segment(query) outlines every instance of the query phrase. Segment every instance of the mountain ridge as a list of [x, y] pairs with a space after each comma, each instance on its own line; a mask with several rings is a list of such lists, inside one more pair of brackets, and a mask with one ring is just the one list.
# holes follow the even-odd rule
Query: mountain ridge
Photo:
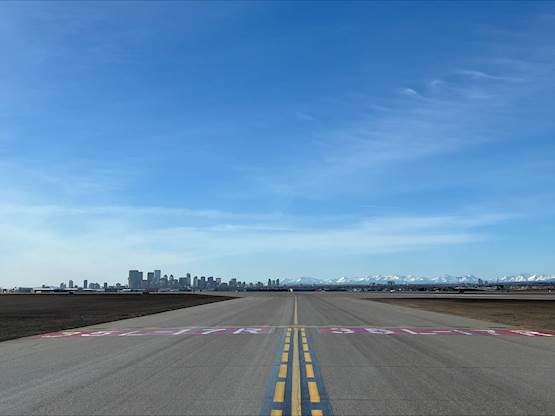
[[283, 284], [288, 285], [355, 285], [386, 284], [391, 281], [396, 284], [475, 284], [486, 281], [491, 284], [500, 283], [510, 283], [551, 282], [555, 282], [555, 275], [547, 274], [532, 274], [522, 273], [520, 274], [489, 278], [481, 278], [474, 275], [461, 275], [457, 276], [451, 275], [442, 275], [434, 277], [410, 275], [377, 275], [361, 277], [341, 277], [326, 279], [311, 277], [302, 277], [283, 280]]

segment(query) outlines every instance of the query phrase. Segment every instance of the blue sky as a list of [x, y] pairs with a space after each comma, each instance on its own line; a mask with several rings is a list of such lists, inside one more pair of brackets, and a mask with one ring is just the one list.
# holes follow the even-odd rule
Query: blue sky
[[329, 277], [395, 273], [429, 275], [472, 273], [486, 278], [522, 272], [555, 273], [555, 8], [551, 2], [338, 3], [328, 2], [100, 3], [7, 2], [0, 4], [0, 266], [0, 286], [31, 285], [73, 280], [124, 281], [129, 268], [222, 276], [250, 280], [304, 276]]

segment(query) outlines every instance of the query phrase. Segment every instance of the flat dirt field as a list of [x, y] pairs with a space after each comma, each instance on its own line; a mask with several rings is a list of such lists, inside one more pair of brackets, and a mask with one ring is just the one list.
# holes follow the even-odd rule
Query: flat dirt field
[[233, 297], [193, 294], [151, 294], [147, 295], [133, 294], [67, 295], [44, 294], [28, 295], [0, 295], [0, 341], [96, 324], [194, 306], [209, 303], [234, 299]]
[[555, 330], [555, 300], [495, 299], [474, 299], [464, 298], [456, 299], [412, 298], [373, 298], [368, 300], [437, 312], [445, 313], [500, 323], [517, 327], [525, 327], [529, 329], [538, 329]]

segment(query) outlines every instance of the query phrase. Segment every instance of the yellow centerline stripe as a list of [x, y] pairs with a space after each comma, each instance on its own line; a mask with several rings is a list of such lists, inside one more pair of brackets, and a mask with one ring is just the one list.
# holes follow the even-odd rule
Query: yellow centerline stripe
[[306, 364], [305, 369], [306, 367], [306, 372], [307, 378], [313, 378], [315, 377], [314, 370], [312, 364]]
[[287, 376], [287, 364], [281, 364], [278, 376], [280, 378], [286, 378]]
[[277, 382], [276, 382], [274, 394], [273, 401], [279, 403], [283, 403], [285, 394], [285, 382], [283, 381], [279, 381]]
[[302, 413], [301, 408], [301, 377], [300, 370], [299, 347], [299, 339], [298, 328], [294, 328], [293, 351], [292, 379], [291, 400], [291, 412], [292, 416], [301, 416]]
[[312, 403], [320, 403], [320, 397], [317, 385], [317, 383], [313, 381], [309, 381], [308, 383], [309, 395], [311, 404]]

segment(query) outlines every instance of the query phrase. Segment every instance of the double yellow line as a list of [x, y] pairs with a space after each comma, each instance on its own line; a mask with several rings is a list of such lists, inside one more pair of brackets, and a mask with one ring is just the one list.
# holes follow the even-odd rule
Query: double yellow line
[[[315, 374], [310, 347], [306, 335], [305, 328], [298, 325], [297, 298], [295, 295], [294, 300], [294, 310], [293, 317], [294, 327], [289, 327], [284, 341], [278, 375], [274, 388], [273, 403], [282, 409], [271, 409], [271, 416], [283, 416], [283, 412], [286, 394], [287, 379], [291, 380], [291, 395], [290, 410], [291, 416], [302, 416], [302, 383], [306, 382], [305, 391], [308, 391], [308, 398], [311, 404], [320, 405], [321, 399], [317, 380]], [[323, 410], [318, 409], [310, 409], [310, 416], [324, 416]], [[292, 357], [291, 372], [289, 379], [288, 374], [289, 362]], [[301, 368], [304, 364], [304, 380]]]
[[[278, 379], [275, 384], [273, 402], [277, 404], [283, 404], [285, 400], [285, 396], [287, 377], [288, 365], [291, 351], [292, 352], [291, 381], [291, 416], [302, 416], [301, 403], [301, 378], [300, 369], [299, 346], [299, 328], [288, 328], [281, 356], [281, 361], [278, 375]], [[278, 409], [273, 409], [270, 416], [283, 416], [283, 411]], [[291, 349], [291, 338], [293, 338], [293, 348]]]
[[[289, 358], [290, 353], [291, 349], [291, 328], [288, 328], [284, 343], [283, 350], [281, 354], [281, 358], [279, 370], [278, 375], [278, 379], [275, 383], [273, 398], [273, 402], [276, 404], [281, 405], [285, 402], [285, 397], [287, 377]], [[283, 411], [279, 409], [271, 409], [271, 416], [283, 416]]]

